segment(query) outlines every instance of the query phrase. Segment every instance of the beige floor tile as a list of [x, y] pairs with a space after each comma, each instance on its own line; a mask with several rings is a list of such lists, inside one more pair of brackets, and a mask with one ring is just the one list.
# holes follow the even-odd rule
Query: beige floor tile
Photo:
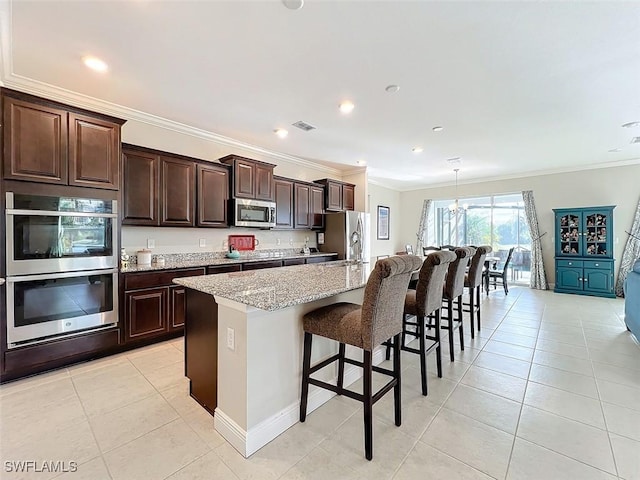
[[581, 334], [565, 333], [549, 332], [551, 331], [540, 330], [540, 333], [538, 337], [539, 340], [554, 341], [571, 345], [580, 346], [585, 346], [586, 342], [584, 336]]
[[508, 473], [507, 480], [568, 479], [593, 480], [615, 480], [616, 477], [607, 473], [570, 458], [534, 444], [520, 438], [516, 438]]
[[505, 325], [513, 325], [524, 326], [537, 329], [540, 328], [541, 319], [537, 318], [527, 318], [510, 314], [509, 314], [503, 319], [502, 324]]
[[629, 355], [635, 357], [640, 354], [640, 347], [638, 347], [632, 339], [632, 334], [626, 333], [615, 339], [608, 339], [604, 338], [596, 339], [587, 338], [586, 341], [587, 346], [591, 351], [595, 350], [599, 350], [607, 352], [614, 352], [617, 354]]
[[[462, 378], [470, 366], [472, 364], [460, 360], [461, 355], [454, 355], [455, 359], [455, 362], [450, 362], [449, 353], [443, 351], [442, 356], [442, 374], [444, 378], [457, 382]], [[437, 376], [437, 360], [434, 352], [427, 357], [427, 371]], [[420, 382], [420, 378], [408, 380], [411, 381], [415, 381]], [[470, 354], [467, 358], [471, 358], [474, 354]]]
[[336, 462], [335, 457], [321, 448], [316, 448], [290, 469], [280, 478], [283, 480], [324, 480], [328, 479], [353, 480], [364, 480], [368, 478], [362, 474], [357, 472], [349, 466], [341, 463]]
[[604, 380], [596, 379], [601, 399], [604, 402], [611, 403], [635, 410], [640, 411], [640, 389], [617, 383], [611, 382]]
[[145, 378], [159, 391], [165, 390], [179, 384], [183, 384], [188, 385], [189, 380], [185, 375], [184, 366], [184, 362], [179, 362], [169, 365], [168, 365], [144, 374]]
[[474, 361], [474, 365], [492, 370], [526, 379], [528, 377], [529, 369], [531, 364], [528, 362], [506, 356], [483, 351]]
[[[442, 405], [458, 383], [445, 378], [438, 378], [435, 372], [428, 371], [428, 400], [435, 405]], [[406, 380], [402, 382], [403, 388], [403, 395], [409, 395], [405, 391], [405, 387], [421, 394], [420, 371], [421, 370], [412, 368], [403, 373], [403, 379], [416, 379], [415, 381], [411, 381]]]
[[202, 408], [189, 394], [189, 388], [188, 384], [178, 384], [159, 392], [175, 410], [182, 416], [187, 415]]
[[540, 338], [537, 342], [535, 349], [557, 354], [575, 357], [575, 358], [588, 359], [590, 358], [588, 349], [584, 346], [573, 345], [556, 341], [546, 338]]
[[[403, 433], [416, 440], [424, 431], [428, 425], [433, 419], [439, 410], [440, 406], [435, 404], [430, 401], [430, 396], [424, 396], [419, 392], [413, 390], [402, 396], [401, 400], [402, 410], [402, 424], [400, 428]], [[390, 392], [374, 405], [374, 416], [389, 424], [394, 424], [395, 420], [393, 394]], [[356, 416], [362, 416], [362, 412], [357, 412]], [[428, 383], [428, 387], [432, 386]]]
[[[317, 408], [312, 412], [308, 412], [305, 422], [306, 427], [314, 430], [321, 435], [328, 436], [334, 431], [351, 416], [355, 414], [361, 407], [361, 403], [351, 399], [347, 401], [340, 401], [339, 397], [335, 397]], [[388, 394], [374, 406], [374, 413], [377, 415], [384, 407], [382, 406], [387, 397], [393, 397], [393, 394]], [[413, 395], [417, 395], [416, 391]]]
[[212, 479], [237, 480], [238, 478], [224, 463], [215, 452], [212, 451], [202, 456], [166, 478], [166, 480], [210, 480]]
[[131, 363], [142, 373], [145, 374], [173, 364], [184, 362], [184, 353], [169, 345], [161, 349], [151, 351], [144, 355], [137, 355], [129, 358]]
[[620, 354], [616, 350], [612, 349], [612, 351], [590, 350], [590, 357], [593, 361], [632, 370], [640, 370], [640, 348], [638, 351], [637, 355]]
[[533, 356], [534, 349], [530, 348], [524, 347], [508, 343], [499, 342], [499, 341], [490, 340], [483, 349], [482, 351], [494, 353], [530, 362]]
[[508, 433], [447, 409], [443, 408], [422, 437], [421, 441], [495, 478], [504, 478], [506, 473], [514, 437]]
[[599, 398], [595, 378], [590, 376], [582, 375], [563, 370], [545, 366], [546, 365], [533, 364], [530, 371], [529, 380], [538, 383], [558, 388], [563, 390], [597, 399]]
[[210, 448], [215, 449], [226, 441], [214, 428], [214, 417], [203, 408], [199, 408], [198, 410], [180, 416]]
[[239, 479], [244, 480], [274, 480], [280, 477], [290, 466], [279, 466], [278, 462], [272, 461], [268, 458], [258, 455], [260, 451], [246, 459], [228, 443], [226, 442], [217, 447], [214, 451]]
[[465, 385], [459, 384], [445, 403], [444, 407], [462, 414], [511, 434], [515, 434], [520, 412], [521, 403], [517, 402]]
[[495, 331], [500, 332], [512, 333], [524, 336], [528, 336], [534, 338], [538, 337], [538, 328], [532, 328], [520, 325], [510, 324], [506, 324], [502, 323]]
[[393, 478], [397, 480], [434, 479], [479, 480], [489, 480], [493, 478], [428, 445], [418, 442]]
[[574, 357], [538, 350], [536, 350], [533, 359], [533, 363], [563, 370], [583, 375], [593, 376], [593, 371], [590, 360], [580, 359]]
[[606, 403], [602, 403], [605, 418], [608, 430], [619, 435], [627, 437], [640, 442], [640, 411], [630, 409], [616, 405]]
[[640, 480], [640, 442], [635, 441], [628, 438], [619, 436], [611, 433], [611, 442], [613, 449], [619, 477], [626, 480]]
[[0, 385], [0, 399], [6, 395], [11, 394], [41, 386], [47, 383], [55, 382], [55, 381], [67, 378], [69, 374], [68, 370], [65, 368], [57, 370], [10, 382]]
[[55, 476], [56, 480], [112, 480], [101, 455], [85, 463], [78, 465], [76, 471], [69, 471], [59, 476]]
[[501, 373], [491, 370], [472, 365], [462, 379], [461, 384], [468, 385], [518, 402], [522, 402], [527, 382], [525, 379]]
[[[183, 420], [178, 419], [143, 436], [109, 452], [104, 455], [105, 462], [114, 480], [128, 480], [132, 479], [141, 480], [154, 480], [168, 476], [174, 473], [209, 451], [209, 447], [203, 442]], [[153, 461], [149, 461], [152, 457]]]
[[625, 385], [636, 388], [640, 388], [640, 370], [634, 370], [612, 365], [600, 363], [594, 361], [593, 364], [594, 373], [596, 378], [622, 384]]
[[514, 333], [510, 333], [501, 331], [496, 331], [491, 338], [491, 340], [502, 342], [529, 348], [535, 348], [536, 342], [536, 338], [528, 336], [520, 335]]
[[178, 414], [160, 394], [156, 394], [149, 397], [109, 412], [88, 417], [95, 436], [102, 452], [109, 451], [144, 435], [178, 418]]
[[574, 420], [603, 429], [605, 429], [605, 424], [601, 406], [599, 400], [572, 393], [549, 386], [538, 383], [529, 382], [525, 396], [524, 404], [528, 405]]
[[529, 406], [524, 404], [522, 411], [518, 428], [517, 436], [531, 442], [612, 474], [616, 472], [609, 444], [609, 439], [606, 431]]

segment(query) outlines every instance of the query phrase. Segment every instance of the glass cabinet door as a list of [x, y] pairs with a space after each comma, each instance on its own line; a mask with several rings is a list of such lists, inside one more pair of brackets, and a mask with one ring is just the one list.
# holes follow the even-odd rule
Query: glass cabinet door
[[558, 219], [559, 243], [559, 248], [558, 255], [563, 256], [577, 256], [581, 254], [582, 214], [578, 213], [568, 213], [560, 215]]
[[596, 211], [584, 213], [584, 221], [585, 225], [584, 232], [584, 256], [608, 256], [610, 247], [608, 239], [610, 238], [608, 225], [611, 224], [608, 212]]

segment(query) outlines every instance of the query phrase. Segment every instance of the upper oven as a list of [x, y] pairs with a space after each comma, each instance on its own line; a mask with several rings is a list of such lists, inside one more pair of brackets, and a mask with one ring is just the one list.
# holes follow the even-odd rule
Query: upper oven
[[113, 268], [118, 266], [117, 244], [117, 200], [108, 200], [38, 195], [6, 192], [6, 257], [7, 276]]
[[267, 229], [276, 226], [276, 206], [275, 202], [262, 201], [247, 199], [234, 199], [230, 202], [232, 206], [232, 217], [234, 226], [255, 227]]

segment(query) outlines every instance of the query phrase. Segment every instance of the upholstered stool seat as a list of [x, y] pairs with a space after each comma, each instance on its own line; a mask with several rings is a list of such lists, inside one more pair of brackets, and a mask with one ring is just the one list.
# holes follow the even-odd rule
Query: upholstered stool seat
[[481, 331], [481, 288], [484, 277], [484, 265], [487, 254], [492, 251], [492, 246], [478, 246], [472, 258], [468, 273], [464, 276], [464, 286], [468, 288], [469, 294], [469, 303], [464, 305], [470, 308], [464, 312], [470, 312], [470, 326], [471, 338], [475, 338], [474, 317], [477, 319], [477, 330]]
[[[402, 330], [402, 314], [406, 292], [412, 273], [420, 268], [421, 262], [420, 258], [412, 255], [403, 255], [379, 260], [370, 275], [365, 288], [362, 306], [343, 302], [325, 306], [307, 313], [303, 318], [304, 338], [302, 388], [300, 407], [300, 421], [305, 422], [309, 389], [309, 385], [314, 385], [349, 397], [362, 402], [364, 406], [365, 457], [371, 461], [373, 454], [373, 421], [372, 412], [373, 404], [393, 388], [395, 420], [397, 427], [401, 424], [400, 334]], [[338, 353], [311, 367], [311, 352], [313, 334], [339, 341]], [[374, 348], [393, 337], [394, 351], [393, 370], [372, 365], [372, 353]], [[363, 368], [363, 394], [343, 388], [344, 369], [345, 363]], [[338, 374], [336, 385], [313, 378], [311, 374], [331, 364], [338, 360]], [[372, 390], [372, 375], [374, 371], [391, 377], [390, 381], [374, 394]], [[345, 353], [346, 344], [363, 349], [363, 361], [346, 358]]]

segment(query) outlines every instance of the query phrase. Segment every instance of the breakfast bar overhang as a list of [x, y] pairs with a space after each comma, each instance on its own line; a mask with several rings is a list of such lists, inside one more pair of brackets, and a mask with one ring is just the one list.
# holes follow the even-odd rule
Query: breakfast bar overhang
[[[343, 301], [361, 304], [366, 283], [372, 266], [366, 263], [331, 262], [322, 264], [295, 266], [175, 279], [175, 283], [187, 287], [187, 304], [185, 328], [185, 374], [190, 380], [190, 394], [214, 416], [214, 428], [246, 458], [297, 422], [299, 418], [303, 339], [302, 318], [305, 313], [325, 305]], [[312, 361], [324, 359], [337, 352], [337, 343], [320, 338], [314, 345]], [[308, 411], [312, 411], [330, 399], [334, 393], [311, 387]], [[345, 386], [356, 380], [363, 374], [359, 368], [350, 365], [345, 371]], [[325, 381], [335, 382], [337, 371], [327, 368], [317, 375]], [[347, 356], [361, 359], [361, 350], [347, 346]], [[382, 361], [382, 349], [374, 355], [374, 364]]]

